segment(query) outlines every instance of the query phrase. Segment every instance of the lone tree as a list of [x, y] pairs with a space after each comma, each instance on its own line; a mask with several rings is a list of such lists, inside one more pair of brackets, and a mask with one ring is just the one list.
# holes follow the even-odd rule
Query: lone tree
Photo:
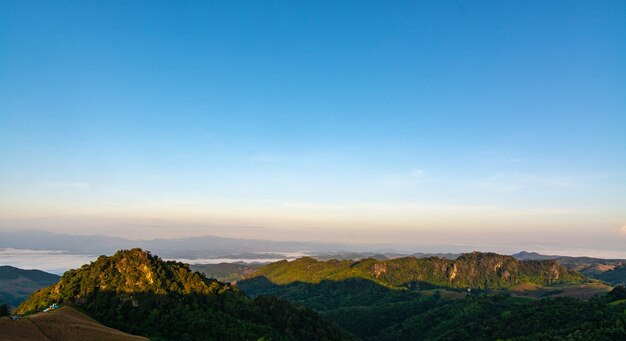
[[7, 316], [11, 315], [10, 314], [10, 309], [7, 303], [0, 305], [0, 317]]

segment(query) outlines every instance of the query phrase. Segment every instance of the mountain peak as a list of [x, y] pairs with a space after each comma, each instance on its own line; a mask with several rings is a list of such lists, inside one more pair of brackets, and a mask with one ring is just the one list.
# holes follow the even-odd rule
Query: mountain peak
[[205, 277], [199, 273], [191, 271], [187, 264], [171, 261], [165, 261], [147, 251], [137, 248], [127, 250], [121, 250], [110, 256], [101, 256], [96, 260], [77, 269], [67, 271], [61, 278], [57, 284], [37, 292], [18, 308], [18, 312], [23, 313], [39, 310], [55, 302], [72, 304], [83, 301], [92, 296], [103, 293], [115, 293], [129, 295], [142, 293], [149, 293], [159, 295], [173, 294], [178, 295], [198, 294], [203, 295], [214, 293], [218, 291], [237, 290], [232, 286]]

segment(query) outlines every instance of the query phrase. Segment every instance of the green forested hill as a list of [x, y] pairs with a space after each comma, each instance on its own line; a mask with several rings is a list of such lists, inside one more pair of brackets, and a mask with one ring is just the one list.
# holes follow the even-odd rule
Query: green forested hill
[[168, 262], [139, 249], [118, 252], [110, 257], [102, 256], [90, 264], [65, 273], [58, 283], [39, 291], [18, 307], [18, 314], [39, 311], [53, 303], [67, 304], [76, 306], [104, 324], [130, 333], [155, 338], [182, 340], [188, 339], [251, 340], [264, 337], [274, 340], [339, 340], [352, 338], [344, 332], [321, 319], [315, 312], [306, 308], [296, 307], [287, 302], [271, 297], [250, 299], [234, 286], [208, 279], [199, 273], [190, 271], [187, 265], [175, 262]]
[[0, 266], [0, 304], [5, 303], [11, 306], [16, 306], [26, 299], [28, 296], [37, 290], [57, 282], [61, 278], [59, 276], [38, 270], [25, 270], [9, 266]]
[[419, 259], [411, 257], [386, 260], [367, 259], [355, 262], [347, 260], [318, 261], [311, 258], [303, 258], [290, 262], [277, 262], [261, 268], [246, 280], [236, 283], [243, 291], [253, 296], [274, 296], [315, 309], [326, 319], [337, 324], [363, 340], [537, 340], [603, 340], [619, 339], [625, 336], [624, 327], [626, 319], [623, 288], [616, 289], [613, 293], [586, 301], [570, 298], [535, 299], [509, 296], [521, 287], [541, 288], [547, 292], [559, 292], [565, 288], [589, 286], [588, 279], [574, 271], [570, 271], [551, 260], [541, 261], [519, 261], [511, 257], [488, 253], [463, 254], [455, 260], [434, 257]]
[[537, 299], [512, 297], [505, 291], [471, 293], [441, 289], [422, 290], [418, 291], [387, 287], [366, 279], [356, 278], [341, 280], [323, 280], [318, 283], [293, 282], [289, 284], [277, 285], [262, 277], [238, 283], [242, 290], [253, 295], [273, 295], [315, 309], [326, 319], [337, 324], [363, 340], [528, 340], [626, 340], [626, 293], [622, 287], [618, 287], [608, 294], [585, 301], [568, 297]]
[[512, 257], [489, 253], [474, 252], [462, 255], [454, 260], [435, 257], [423, 258], [408, 257], [386, 260], [366, 259], [354, 262], [349, 260], [318, 261], [312, 258], [305, 257], [290, 262], [282, 261], [270, 264], [261, 268], [248, 278], [265, 277], [275, 284], [285, 284], [296, 282], [318, 283], [323, 280], [342, 280], [352, 278], [368, 279], [382, 285], [394, 287], [426, 287], [435, 286], [453, 288], [469, 288], [486, 289], [509, 288], [522, 283], [530, 283], [538, 285], [545, 285], [561, 283], [576, 283], [586, 281], [585, 277], [574, 271], [568, 270], [552, 260], [536, 261], [519, 261]]
[[462, 300], [443, 302], [429, 309], [414, 315], [381, 331], [377, 340], [533, 340], [626, 340], [626, 305], [624, 287], [619, 287], [609, 294], [586, 301], [582, 301], [574, 298], [552, 298], [528, 301], [517, 299], [504, 295], [469, 296]]

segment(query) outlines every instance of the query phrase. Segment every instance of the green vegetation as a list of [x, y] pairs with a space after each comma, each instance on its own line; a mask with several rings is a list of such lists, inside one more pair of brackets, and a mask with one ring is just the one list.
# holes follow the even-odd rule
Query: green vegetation
[[624, 328], [626, 324], [626, 294], [623, 287], [617, 287], [608, 294], [585, 301], [566, 297], [539, 299], [515, 298], [503, 291], [479, 293], [440, 289], [422, 290], [418, 291], [386, 287], [369, 280], [355, 278], [342, 281], [325, 280], [318, 283], [295, 282], [285, 285], [276, 285], [261, 276], [248, 281], [240, 282], [241, 289], [253, 295], [273, 295], [315, 309], [327, 320], [335, 323], [364, 340], [494, 340], [498, 339], [519, 340], [603, 340], [624, 339], [626, 335]]
[[513, 299], [505, 294], [475, 297], [469, 296], [463, 300], [451, 301], [405, 320], [381, 332], [379, 340], [412, 340], [417, 338], [427, 340], [494, 340], [498, 339], [515, 340], [616, 340], [625, 338], [626, 315], [624, 311], [626, 305], [611, 305], [612, 299], [609, 295], [587, 301], [582, 301], [572, 298], [554, 298], [525, 302]]
[[[139, 249], [119, 252], [110, 257], [103, 256], [79, 269], [66, 272], [58, 283], [35, 293], [17, 309], [18, 313], [36, 312], [54, 303], [74, 306], [107, 326], [132, 334], [146, 336], [156, 340], [347, 340], [351, 339], [374, 340], [562, 340], [609, 340], [626, 338], [626, 290], [621, 286], [585, 301], [569, 297], [538, 298], [549, 295], [563, 295], [584, 289], [586, 297], [606, 291], [604, 284], [590, 281], [578, 272], [568, 270], [552, 260], [525, 261], [490, 253], [463, 254], [454, 260], [432, 257], [419, 259], [410, 257], [387, 260], [365, 259], [360, 261], [340, 260], [319, 261], [306, 257], [291, 262], [281, 261], [264, 266], [234, 286], [210, 279], [181, 263], [165, 261]], [[220, 266], [224, 273], [245, 269]]]
[[58, 281], [61, 277], [56, 275], [47, 273], [39, 270], [25, 270], [9, 266], [0, 266], [0, 303], [5, 303], [12, 307], [16, 307], [22, 302], [31, 294], [37, 290], [48, 286]]
[[581, 283], [587, 279], [577, 272], [568, 270], [552, 260], [536, 261], [519, 261], [512, 257], [489, 253], [474, 252], [462, 255], [454, 260], [435, 257], [422, 258], [408, 257], [386, 260], [366, 259], [354, 262], [349, 260], [332, 260], [323, 262], [307, 257], [301, 258], [291, 262], [283, 261], [270, 264], [261, 268], [248, 278], [263, 276], [277, 284], [287, 284], [298, 281], [310, 283], [318, 283], [323, 280], [339, 281], [351, 278], [361, 278], [368, 279], [384, 286], [393, 287], [419, 288], [436, 286], [450, 288], [468, 288], [485, 289], [508, 288], [524, 283], [540, 285], [549, 285], [563, 283]]
[[57, 284], [39, 291], [18, 307], [17, 312], [22, 314], [39, 311], [53, 303], [69, 304], [81, 309], [92, 317], [106, 325], [132, 334], [148, 336], [152, 339], [195, 340], [255, 340], [261, 337], [273, 340], [335, 340], [352, 339], [348, 334], [326, 322], [310, 309], [302, 307], [296, 307], [285, 301], [272, 297], [249, 298], [233, 286], [209, 279], [199, 273], [191, 271], [187, 265], [176, 262], [166, 262], [138, 248], [128, 251], [121, 251], [110, 257], [102, 256], [95, 261], [79, 269], [66, 272]]
[[[456, 260], [433, 257], [419, 259], [411, 257], [386, 260], [367, 259], [355, 262], [334, 260], [323, 262], [308, 258], [270, 264], [260, 269], [246, 280], [238, 282], [238, 287], [252, 296], [272, 295], [314, 309], [329, 321], [337, 324], [363, 340], [497, 340], [570, 339], [574, 340], [623, 339], [626, 320], [623, 288], [617, 288], [608, 294], [601, 283], [592, 282], [577, 272], [568, 270], [552, 260], [534, 261], [519, 261], [511, 257], [488, 253], [472, 253], [459, 256]], [[581, 291], [603, 293], [587, 301], [566, 297], [538, 299], [511, 296], [509, 292], [519, 294], [525, 290], [529, 291], [529, 297], [570, 294], [584, 296]]]
[[189, 268], [193, 271], [197, 271], [203, 274], [208, 278], [212, 278], [226, 282], [235, 282], [242, 279], [246, 276], [251, 274], [264, 264], [255, 263], [251, 264], [229, 263], [220, 263], [218, 264], [191, 264]]

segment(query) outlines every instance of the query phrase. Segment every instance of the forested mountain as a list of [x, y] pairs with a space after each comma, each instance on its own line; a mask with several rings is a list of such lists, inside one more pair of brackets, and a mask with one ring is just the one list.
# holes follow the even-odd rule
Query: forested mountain
[[306, 308], [295, 307], [289, 303], [272, 297], [250, 299], [235, 287], [205, 277], [199, 273], [191, 271], [187, 265], [176, 262], [167, 262], [140, 249], [119, 251], [111, 257], [101, 256], [95, 261], [78, 269], [66, 272], [58, 283], [37, 292], [18, 307], [17, 312], [21, 314], [38, 311], [54, 303], [66, 304], [78, 307], [103, 324], [132, 334], [178, 340], [193, 339], [248, 340], [263, 337], [275, 340], [342, 340], [351, 338], [348, 334], [321, 319], [315, 312]]
[[[274, 284], [267, 277], [259, 276], [237, 283], [243, 291], [252, 295], [272, 295], [315, 309], [326, 319], [337, 324], [363, 340], [500, 340], [617, 340], [626, 339], [624, 327], [626, 323], [626, 293], [622, 287], [618, 287], [608, 294], [601, 294], [587, 301], [569, 297], [557, 297], [540, 299], [510, 296], [514, 292], [505, 289], [491, 290], [430, 289], [414, 290], [383, 285], [369, 279], [355, 277], [339, 280], [322, 280], [318, 282], [295, 281], [288, 284]], [[559, 292], [559, 288], [571, 286], [562, 284], [556, 287], [547, 287], [545, 292]], [[586, 283], [574, 286], [585, 287]]]
[[574, 271], [570, 271], [552, 260], [538, 261], [518, 261], [514, 257], [495, 254], [496, 253], [475, 253], [464, 254], [453, 260], [434, 257], [423, 258], [407, 257], [387, 260], [365, 259], [354, 262], [349, 260], [341, 260], [320, 261], [307, 257], [301, 258], [291, 262], [282, 261], [263, 266], [248, 278], [265, 277], [275, 284], [288, 284], [294, 282], [318, 283], [322, 280], [342, 280], [352, 278], [368, 279], [384, 286], [397, 287], [433, 287], [490, 289], [509, 288], [522, 283], [530, 283], [538, 285], [545, 285], [561, 283], [576, 283], [586, 281], [585, 277]]
[[37, 290], [57, 282], [61, 278], [59, 276], [38, 270], [25, 270], [9, 266], [0, 266], [0, 304], [4, 303], [9, 305], [15, 307], [23, 301], [31, 294]]
[[[412, 257], [384, 260], [365, 259], [358, 261], [319, 261], [309, 258], [303, 258], [290, 262], [277, 262], [261, 268], [247, 279], [236, 283], [243, 291], [253, 296], [274, 296], [315, 309], [327, 320], [335, 323], [364, 340], [492, 340], [499, 339], [522, 340], [573, 340], [620, 339], [625, 337], [626, 315], [622, 314], [626, 306], [626, 295], [620, 286], [608, 295], [600, 289], [598, 296], [586, 301], [568, 297], [536, 299], [545, 295], [561, 295], [570, 290], [589, 290], [589, 286], [602, 285], [591, 282], [579, 273], [568, 270], [552, 260], [538, 261], [519, 261], [510, 256], [503, 256], [491, 253], [472, 253], [461, 255], [454, 260], [431, 257], [419, 259]], [[519, 290], [529, 290], [534, 294], [524, 297]]]
[[445, 301], [439, 300], [439, 304], [435, 303], [431, 306], [400, 322], [392, 325], [379, 333], [375, 340], [558, 340], [626, 340], [626, 313], [626, 294], [623, 287], [618, 287], [608, 294], [586, 301], [570, 298], [552, 298], [527, 301], [500, 294], [480, 296], [469, 296], [462, 300]]

